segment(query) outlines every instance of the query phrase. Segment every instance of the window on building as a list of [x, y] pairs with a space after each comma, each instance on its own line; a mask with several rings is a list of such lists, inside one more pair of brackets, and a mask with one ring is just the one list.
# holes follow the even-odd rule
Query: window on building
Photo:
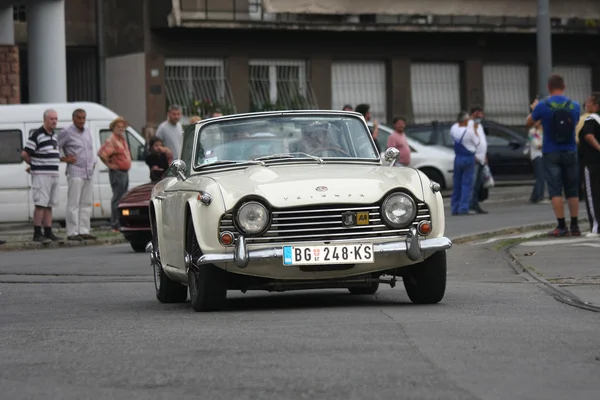
[[233, 102], [228, 83], [225, 77], [225, 62], [220, 59], [166, 59], [165, 64], [166, 96], [169, 104], [178, 104], [182, 106], [184, 116], [198, 115], [204, 118], [208, 117], [217, 109], [224, 114], [229, 114], [234, 112]]
[[460, 97], [460, 72], [459, 65], [455, 63], [413, 63], [411, 66], [411, 87], [412, 103], [415, 123], [430, 123], [433, 121], [452, 121], [460, 110], [461, 106]]
[[583, 105], [592, 92], [592, 67], [584, 65], [580, 65], [578, 66], [558, 66], [553, 69], [553, 72], [560, 74], [564, 78], [566, 86], [565, 94], [575, 101], [581, 104], [583, 110]]
[[270, 60], [251, 60], [249, 69], [250, 83], [251, 107], [251, 111], [261, 111], [287, 109], [312, 109], [316, 107], [306, 76], [306, 64], [304, 61]]
[[21, 154], [23, 149], [22, 138], [22, 132], [19, 130], [0, 130], [0, 164], [16, 164], [22, 162]]
[[387, 121], [387, 100], [386, 67], [384, 62], [372, 61], [337, 61], [332, 63], [331, 74], [332, 108], [336, 110], [341, 110], [345, 104], [355, 107], [359, 104], [369, 104], [371, 113], [373, 118], [383, 123]]
[[525, 119], [528, 113], [530, 103], [534, 100], [529, 96], [529, 67], [525, 65], [495, 64], [497, 65], [485, 65], [483, 69], [484, 89], [485, 118], [491, 120], [508, 125], [523, 125]]
[[16, 22], [26, 22], [26, 6], [24, 5], [17, 5], [13, 7], [13, 20]]

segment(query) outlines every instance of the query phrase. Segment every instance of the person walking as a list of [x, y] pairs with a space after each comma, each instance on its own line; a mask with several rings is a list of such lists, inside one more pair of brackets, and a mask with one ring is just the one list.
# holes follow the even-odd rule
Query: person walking
[[583, 167], [585, 190], [585, 196], [586, 204], [591, 230], [586, 236], [589, 237], [600, 237], [600, 96], [596, 95], [589, 109], [591, 112], [584, 124], [579, 133], [579, 139], [581, 154], [581, 160], [583, 163]]
[[540, 121], [529, 130], [530, 154], [531, 159], [534, 170], [535, 182], [530, 198], [530, 202], [536, 204], [534, 203], [547, 202], [544, 198], [545, 188], [544, 167], [542, 155], [543, 131]]
[[162, 140], [164, 144], [172, 153], [175, 158], [179, 158], [180, 154], [181, 138], [182, 140], [183, 128], [181, 122], [180, 123], [182, 108], [178, 105], [174, 104], [169, 107], [166, 121], [162, 122], [158, 127], [155, 135]]
[[476, 134], [478, 139], [478, 143], [475, 155], [475, 169], [471, 204], [470, 209], [478, 214], [487, 214], [488, 212], [482, 209], [480, 205], [480, 194], [483, 189], [484, 179], [484, 168], [488, 162], [487, 157], [487, 139], [482, 124], [482, 120], [484, 117], [483, 107], [479, 106], [475, 106], [470, 110], [471, 114], [471, 119], [467, 125], [472, 125]]
[[113, 194], [111, 201], [111, 224], [113, 232], [119, 232], [119, 225], [118, 204], [122, 196], [127, 192], [129, 184], [129, 179], [128, 172], [131, 167], [131, 154], [125, 136], [125, 132], [128, 124], [124, 118], [118, 117], [110, 123], [109, 127], [113, 134], [107, 139], [98, 152], [98, 156], [109, 169], [109, 175], [110, 183]]
[[[536, 99], [531, 105], [532, 113], [527, 117], [526, 125], [529, 129], [541, 120], [544, 133], [542, 147], [545, 177], [554, 212], [558, 222], [558, 226], [547, 234], [550, 236], [580, 236], [581, 232], [578, 223], [579, 201], [578, 157], [575, 135], [575, 128], [580, 115], [580, 105], [563, 94], [566, 87], [563, 77], [557, 74], [552, 74], [548, 79], [548, 85], [549, 97], [541, 101]], [[563, 199], [563, 191], [568, 203], [571, 220], [570, 229], [566, 226]]]
[[451, 128], [450, 133], [454, 143], [454, 148], [455, 154], [453, 180], [454, 181], [451, 199], [451, 209], [452, 215], [465, 215], [470, 214], [470, 207], [471, 203], [475, 170], [475, 155], [480, 141], [476, 132], [477, 124], [469, 124], [470, 116], [465, 110], [457, 115], [457, 121]]
[[393, 122], [394, 126], [394, 131], [388, 138], [387, 144], [387, 148], [393, 147], [399, 150], [399, 155], [397, 160], [395, 161], [394, 166], [409, 166], [411, 153], [410, 147], [407, 141], [405, 133], [406, 123], [406, 119], [401, 117], [396, 117]]
[[56, 110], [48, 109], [43, 113], [43, 125], [38, 129], [33, 131], [28, 140], [22, 153], [23, 160], [28, 164], [32, 179], [32, 187], [33, 201], [35, 206], [33, 219], [34, 227], [33, 241], [47, 244], [53, 241], [58, 242], [64, 240], [52, 233], [52, 209], [59, 205], [59, 175], [60, 153], [58, 149], [58, 144], [54, 130], [57, 125], [58, 118]]
[[72, 113], [73, 124], [60, 132], [58, 139], [58, 148], [64, 155], [60, 160], [67, 163], [66, 171], [68, 186], [66, 220], [67, 239], [76, 241], [89, 240], [94, 240], [97, 238], [90, 234], [90, 223], [93, 207], [93, 198], [92, 194], [93, 184], [93, 175], [96, 163], [96, 159], [93, 151], [92, 136], [90, 130], [85, 126], [86, 120], [86, 112], [82, 109], [77, 109]]

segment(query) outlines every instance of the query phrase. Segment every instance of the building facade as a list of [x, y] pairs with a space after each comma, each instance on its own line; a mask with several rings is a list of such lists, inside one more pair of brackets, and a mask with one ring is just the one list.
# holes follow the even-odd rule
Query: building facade
[[[459, 110], [479, 103], [485, 107], [487, 117], [509, 125], [522, 125], [530, 103], [537, 94], [536, 36], [535, 31], [536, 0], [487, 0], [484, 8], [478, 0], [463, 0], [443, 3], [420, 0], [375, 0], [362, 4], [337, 0], [308, 1], [299, 0], [103, 0], [98, 8], [95, 0], [66, 0], [67, 88], [69, 101], [84, 100], [101, 102], [129, 119], [137, 129], [155, 126], [163, 120], [168, 103], [182, 104], [185, 115], [205, 114], [218, 108], [224, 113], [279, 109], [340, 109], [346, 104], [370, 103], [375, 118], [387, 122], [397, 115], [416, 123], [453, 119]], [[565, 77], [568, 95], [581, 102], [593, 91], [600, 90], [600, 54], [597, 50], [600, 31], [600, 2], [592, 0], [573, 0], [568, 3], [551, 0], [553, 58], [554, 70]], [[18, 6], [15, 10], [15, 40], [20, 49], [21, 102], [28, 102], [26, 15]]]

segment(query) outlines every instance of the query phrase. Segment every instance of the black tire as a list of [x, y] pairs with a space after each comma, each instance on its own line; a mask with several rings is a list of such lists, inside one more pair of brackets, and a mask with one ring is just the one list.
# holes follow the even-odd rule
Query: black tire
[[141, 253], [146, 251], [146, 248], [147, 242], [135, 241], [131, 241], [130, 244], [131, 248], [136, 252], [137, 252]]
[[370, 285], [371, 286], [365, 287], [352, 287], [348, 288], [349, 292], [354, 295], [372, 295], [376, 293], [379, 287], [379, 282], [375, 282]]
[[156, 232], [156, 228], [154, 225], [152, 239], [153, 249], [156, 253], [156, 258], [152, 265], [154, 272], [154, 277], [156, 296], [160, 303], [184, 303], [187, 299], [187, 287], [170, 279], [164, 272], [160, 258], [160, 253], [158, 245], [158, 241]]
[[404, 286], [411, 301], [416, 304], [432, 304], [439, 303], [443, 298], [445, 294], [447, 271], [447, 264], [446, 251], [442, 250], [437, 252], [422, 262], [409, 267], [409, 272], [403, 276]]
[[431, 168], [424, 168], [420, 171], [423, 172], [431, 181], [439, 183], [443, 190], [446, 186], [445, 181], [443, 176], [438, 170]]
[[[188, 271], [188, 284], [192, 308], [197, 312], [212, 311], [216, 311], [224, 309], [226, 304], [227, 284], [227, 276], [225, 271], [213, 265], [205, 265], [197, 266], [192, 261]], [[201, 250], [197, 241], [193, 223], [190, 217], [187, 227], [187, 234], [186, 249], [192, 260], [196, 259], [201, 255]]]

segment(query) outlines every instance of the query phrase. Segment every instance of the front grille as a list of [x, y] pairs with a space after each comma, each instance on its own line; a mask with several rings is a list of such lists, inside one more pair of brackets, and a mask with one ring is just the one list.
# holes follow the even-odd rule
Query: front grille
[[[380, 206], [376, 205], [368, 206], [359, 205], [355, 206], [347, 205], [333, 206], [305, 207], [276, 210], [272, 211], [272, 223], [268, 231], [259, 237], [247, 237], [247, 243], [252, 244], [315, 241], [342, 241], [346, 240], [379, 237], [395, 237], [408, 234], [409, 228], [399, 229], [391, 229], [384, 223], [380, 214]], [[344, 227], [342, 223], [342, 214], [348, 211], [369, 213], [369, 224]], [[229, 212], [220, 219], [220, 232], [229, 231], [238, 236], [233, 220], [233, 215]], [[416, 218], [412, 225], [416, 227], [420, 221], [431, 219], [429, 209], [425, 203], [417, 203], [418, 210]]]

